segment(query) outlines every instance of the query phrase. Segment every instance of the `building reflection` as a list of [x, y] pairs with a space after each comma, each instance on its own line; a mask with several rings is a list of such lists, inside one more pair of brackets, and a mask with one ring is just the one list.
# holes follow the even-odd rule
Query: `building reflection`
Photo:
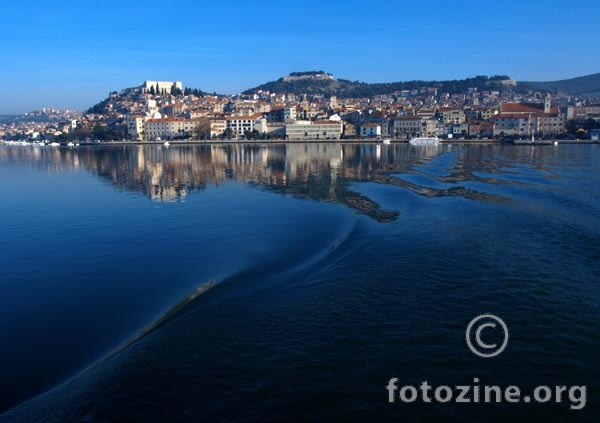
[[[475, 146], [464, 149], [452, 145], [415, 147], [405, 144], [382, 145], [378, 144], [291, 143], [262, 145], [248, 144], [244, 145], [228, 144], [173, 146], [168, 147], [155, 145], [133, 146], [100, 146], [75, 148], [25, 147], [0, 147], [0, 163], [15, 162], [26, 162], [47, 172], [57, 172], [86, 170], [112, 183], [119, 189], [141, 193], [154, 201], [182, 201], [194, 191], [202, 191], [207, 187], [235, 181], [296, 197], [342, 204], [381, 222], [396, 220], [398, 212], [382, 210], [378, 203], [350, 189], [353, 182], [373, 182], [399, 186], [425, 196], [457, 195], [477, 199], [486, 199], [485, 194], [470, 192], [457, 186], [453, 191], [415, 185], [391, 174], [413, 172], [413, 168], [455, 148], [461, 150], [444, 180], [449, 183], [474, 178], [473, 173], [498, 164], [484, 160], [486, 154], [492, 155], [500, 146]], [[533, 157], [532, 162], [540, 163], [540, 157]], [[544, 154], [543, 148], [532, 154]], [[486, 169], [492, 174], [495, 169]], [[522, 150], [521, 154], [531, 154]]]

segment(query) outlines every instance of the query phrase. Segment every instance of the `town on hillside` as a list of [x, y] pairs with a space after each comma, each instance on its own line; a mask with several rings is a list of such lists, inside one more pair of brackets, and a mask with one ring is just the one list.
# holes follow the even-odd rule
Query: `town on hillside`
[[[275, 92], [261, 89], [230, 96], [211, 94], [186, 88], [178, 81], [146, 81], [138, 87], [110, 93], [109, 97], [84, 113], [54, 111], [53, 119], [43, 112], [44, 119], [36, 119], [34, 114], [27, 119], [17, 119], [0, 124], [0, 137], [5, 140], [52, 141], [101, 141], [110, 140], [140, 142], [172, 140], [328, 140], [351, 139], [368, 140], [385, 139], [406, 140], [414, 137], [433, 136], [448, 139], [472, 139], [507, 140], [521, 138], [597, 138], [600, 125], [600, 99], [592, 97], [575, 97], [558, 92], [526, 91], [516, 89], [517, 81], [506, 79], [480, 87], [468, 87], [462, 92], [445, 92], [442, 85], [401, 90], [360, 98], [338, 98], [335, 94]], [[293, 73], [281, 81], [335, 81], [332, 74], [312, 75]]]

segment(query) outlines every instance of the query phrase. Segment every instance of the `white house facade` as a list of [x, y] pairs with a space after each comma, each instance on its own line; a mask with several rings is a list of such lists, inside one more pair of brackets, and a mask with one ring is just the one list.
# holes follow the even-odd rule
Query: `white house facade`
[[313, 140], [320, 139], [324, 140], [329, 139], [339, 139], [343, 131], [343, 123], [329, 120], [313, 121], [307, 121], [299, 120], [285, 124], [286, 137], [291, 140], [300, 140], [309, 139]]

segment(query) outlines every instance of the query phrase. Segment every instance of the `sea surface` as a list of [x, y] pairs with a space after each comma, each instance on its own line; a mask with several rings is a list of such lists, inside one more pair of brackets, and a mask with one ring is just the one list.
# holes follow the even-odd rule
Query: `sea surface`
[[[600, 145], [521, 146], [482, 144], [433, 146], [293, 143], [260, 145], [131, 146], [111, 145], [71, 148], [0, 146], [0, 422], [349, 422], [416, 421], [477, 422], [485, 421], [600, 422]], [[516, 386], [530, 395], [537, 386], [586, 386], [585, 406], [576, 411], [566, 392], [560, 402], [476, 403], [400, 401], [399, 388], [409, 385], [417, 387], [425, 380], [431, 386], [483, 385]], [[490, 313], [502, 319], [510, 334], [505, 350], [494, 358], [481, 358], [467, 347], [466, 330], [473, 318]], [[394, 402], [389, 402], [389, 379], [398, 378]], [[488, 326], [482, 334], [489, 345], [499, 333]]]

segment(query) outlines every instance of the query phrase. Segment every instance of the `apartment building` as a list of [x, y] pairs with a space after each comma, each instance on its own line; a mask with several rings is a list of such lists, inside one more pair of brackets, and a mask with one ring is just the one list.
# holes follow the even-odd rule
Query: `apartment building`
[[198, 125], [198, 121], [194, 120], [179, 118], [164, 118], [160, 119], [151, 119], [146, 121], [145, 126], [145, 137], [147, 140], [168, 139], [185, 136], [186, 135], [192, 135]]
[[261, 114], [256, 114], [245, 116], [231, 116], [226, 119], [226, 130], [230, 130], [233, 137], [244, 136], [245, 133], [253, 131], [255, 129], [256, 121], [261, 118]]
[[290, 140], [314, 139], [339, 139], [343, 131], [343, 123], [340, 121], [320, 120], [316, 121], [299, 121], [301, 120], [288, 123], [285, 125], [286, 135]]
[[396, 138], [409, 138], [421, 136], [423, 132], [424, 120], [421, 116], [406, 115], [396, 117], [393, 122], [393, 133]]
[[134, 140], [144, 140], [145, 121], [145, 117], [141, 115], [131, 115], [127, 116], [126, 120], [128, 135]]

